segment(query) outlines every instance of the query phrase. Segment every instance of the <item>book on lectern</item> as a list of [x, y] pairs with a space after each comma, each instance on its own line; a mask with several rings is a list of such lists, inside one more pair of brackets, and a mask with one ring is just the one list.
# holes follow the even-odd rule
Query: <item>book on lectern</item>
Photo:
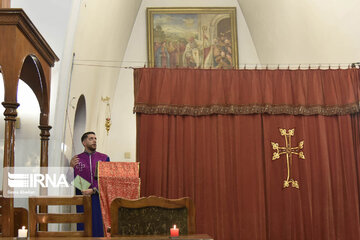
[[86, 190], [88, 189], [91, 184], [91, 183], [86, 180], [80, 176], [78, 174], [75, 178], [73, 183], [75, 187], [81, 191]]

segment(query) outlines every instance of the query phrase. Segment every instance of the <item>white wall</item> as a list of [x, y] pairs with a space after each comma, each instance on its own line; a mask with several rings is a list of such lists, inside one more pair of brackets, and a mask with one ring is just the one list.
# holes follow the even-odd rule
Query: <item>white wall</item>
[[[126, 49], [136, 16], [138, 12], [141, 0], [108, 0], [104, 1], [90, 0], [81, 1], [79, 17], [73, 50], [75, 54], [75, 59], [71, 79], [71, 90], [69, 99], [74, 99], [75, 104], [82, 93], [85, 97], [86, 101], [86, 131], [92, 131], [96, 132], [98, 141], [98, 151], [106, 153], [105, 146], [110, 146], [116, 148], [117, 146], [109, 143], [105, 128], [105, 111], [106, 103], [101, 101], [101, 97], [110, 97], [112, 103], [117, 80], [119, 76], [120, 66]], [[65, 142], [69, 150], [65, 154], [66, 161], [71, 158], [71, 145], [81, 140], [73, 138], [72, 131], [73, 133], [75, 109], [68, 108], [68, 123]], [[111, 126], [110, 132], [113, 131]]]
[[[53, 70], [51, 100], [51, 125], [53, 125], [49, 149], [49, 166], [66, 166], [72, 154], [73, 141], [79, 141], [73, 138], [75, 109], [67, 106], [71, 104], [75, 105], [80, 95], [85, 94], [87, 108], [86, 115], [86, 130], [94, 130], [98, 136], [98, 150], [108, 153], [113, 161], [135, 161], [135, 140], [136, 136], [135, 117], [132, 113], [133, 101], [133, 81], [132, 70], [124, 69], [120, 71], [120, 67], [130, 66], [135, 67], [143, 66], [147, 62], [146, 23], [146, 7], [172, 7], [177, 6], [220, 7], [237, 7], [239, 62], [258, 62], [258, 58], [243, 16], [236, 0], [220, 1], [216, 0], [182, 1], [143, 1], [109, 0], [105, 1], [87, 0], [79, 1], [33, 0], [13, 0], [12, 7], [23, 7], [27, 13], [42, 34], [62, 60]], [[112, 111], [112, 125], [108, 136], [105, 130], [105, 103], [101, 101], [101, 97], [109, 96]], [[130, 152], [131, 159], [124, 159], [124, 152]], [[63, 148], [67, 152], [61, 152], [61, 146], [64, 141]], [[72, 53], [75, 53], [73, 66], [72, 64]], [[67, 129], [63, 137], [64, 125]], [[70, 92], [68, 96], [68, 85], [70, 85]]]
[[[252, 62], [253, 63], [259, 63], [258, 57], [241, 10], [236, 0], [200, 0], [196, 1], [186, 0], [176, 0], [170, 1], [156, 0], [150, 1], [143, 1], [138, 12], [137, 16], [126, 51], [123, 61], [122, 67], [143, 67], [147, 60], [146, 10], [147, 7], [186, 7], [190, 6], [195, 7], [237, 7], [237, 21], [239, 60], [240, 63]], [[132, 113], [134, 101], [133, 90], [133, 73], [132, 69], [126, 69], [122, 68], [116, 84], [116, 87], [112, 104], [112, 118], [113, 124], [111, 128], [105, 148], [107, 153], [111, 156], [112, 161], [136, 161], [135, 151], [136, 147], [136, 122], [135, 115]], [[124, 152], [130, 152], [130, 159], [124, 159]]]
[[[23, 8], [26, 13], [39, 31], [59, 58], [61, 60], [55, 63], [51, 73], [50, 118], [49, 124], [53, 127], [50, 132], [49, 151], [49, 166], [58, 166], [61, 158], [61, 144], [63, 137], [65, 118], [66, 103], [69, 80], [66, 76], [69, 71], [67, 66], [71, 63], [71, 53], [66, 53], [66, 46], [72, 48], [72, 39], [74, 34], [70, 31], [76, 26], [77, 14], [76, 5], [78, 1], [66, 0], [59, 1], [55, 0], [11, 0], [11, 8]], [[38, 132], [34, 131], [28, 136], [40, 141]], [[39, 114], [35, 120], [39, 122]], [[40, 151], [40, 149], [34, 149], [34, 151]]]
[[59, 75], [61, 65], [62, 55], [65, 47], [65, 43], [68, 27], [68, 22], [70, 17], [72, 4], [72, 0], [63, 0], [59, 1], [55, 0], [11, 0], [11, 8], [21, 8], [24, 10], [41, 34], [45, 39], [52, 49], [60, 59], [60, 61], [55, 63], [55, 67], [52, 68], [51, 91], [51, 105], [50, 110], [51, 112], [50, 117], [52, 122], [53, 122], [55, 110], [55, 105], [56, 101]]
[[360, 59], [360, 27], [359, 29], [360, 16], [359, 12], [360, 6], [360, 1], [356, 0], [329, 1], [327, 0], [303, 0], [299, 1], [291, 0], [275, 0], [271, 1], [249, 0], [238, 0], [243, 11], [255, 44], [261, 63], [281, 63], [285, 64], [308, 63], [345, 63], [358, 62]]

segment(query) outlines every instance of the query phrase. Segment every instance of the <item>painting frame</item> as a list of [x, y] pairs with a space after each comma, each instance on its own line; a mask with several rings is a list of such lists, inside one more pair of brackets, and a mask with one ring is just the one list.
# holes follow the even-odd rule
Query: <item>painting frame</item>
[[146, 8], [147, 29], [148, 67], [185, 68], [222, 68], [226, 69], [231, 68], [238, 68], [238, 49], [237, 34], [236, 7], [195, 7], [153, 8]]

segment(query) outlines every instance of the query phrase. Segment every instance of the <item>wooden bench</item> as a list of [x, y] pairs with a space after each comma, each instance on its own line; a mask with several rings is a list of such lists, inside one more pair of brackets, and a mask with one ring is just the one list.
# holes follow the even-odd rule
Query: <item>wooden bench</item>
[[[30, 237], [92, 237], [92, 219], [91, 200], [91, 196], [75, 196], [71, 198], [43, 198], [39, 197], [29, 198], [29, 220], [30, 224], [29, 228], [30, 232]], [[49, 223], [84, 223], [84, 231], [51, 232], [49, 231], [38, 231], [38, 224], [47, 224]], [[84, 205], [84, 213], [44, 213], [38, 213], [37, 206], [44, 206], [46, 207], [50, 205]]]
[[[2, 195], [2, 191], [0, 191], [0, 237], [3, 237], [3, 231], [11, 229], [8, 227], [4, 226], [8, 226], [9, 212], [9, 199], [3, 197]], [[13, 236], [17, 237], [18, 233], [18, 229], [21, 229], [24, 225], [27, 229], [28, 227], [28, 213], [27, 209], [23, 208], [14, 208], [14, 223]]]

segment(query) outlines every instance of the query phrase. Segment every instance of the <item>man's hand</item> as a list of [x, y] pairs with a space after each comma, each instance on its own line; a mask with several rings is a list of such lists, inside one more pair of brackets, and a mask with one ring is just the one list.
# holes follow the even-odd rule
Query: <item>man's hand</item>
[[76, 155], [71, 159], [70, 164], [70, 166], [74, 168], [79, 162], [79, 159], [77, 155]]
[[88, 190], [83, 190], [82, 193], [84, 195], [92, 195], [94, 193], [93, 189], [86, 189]]

